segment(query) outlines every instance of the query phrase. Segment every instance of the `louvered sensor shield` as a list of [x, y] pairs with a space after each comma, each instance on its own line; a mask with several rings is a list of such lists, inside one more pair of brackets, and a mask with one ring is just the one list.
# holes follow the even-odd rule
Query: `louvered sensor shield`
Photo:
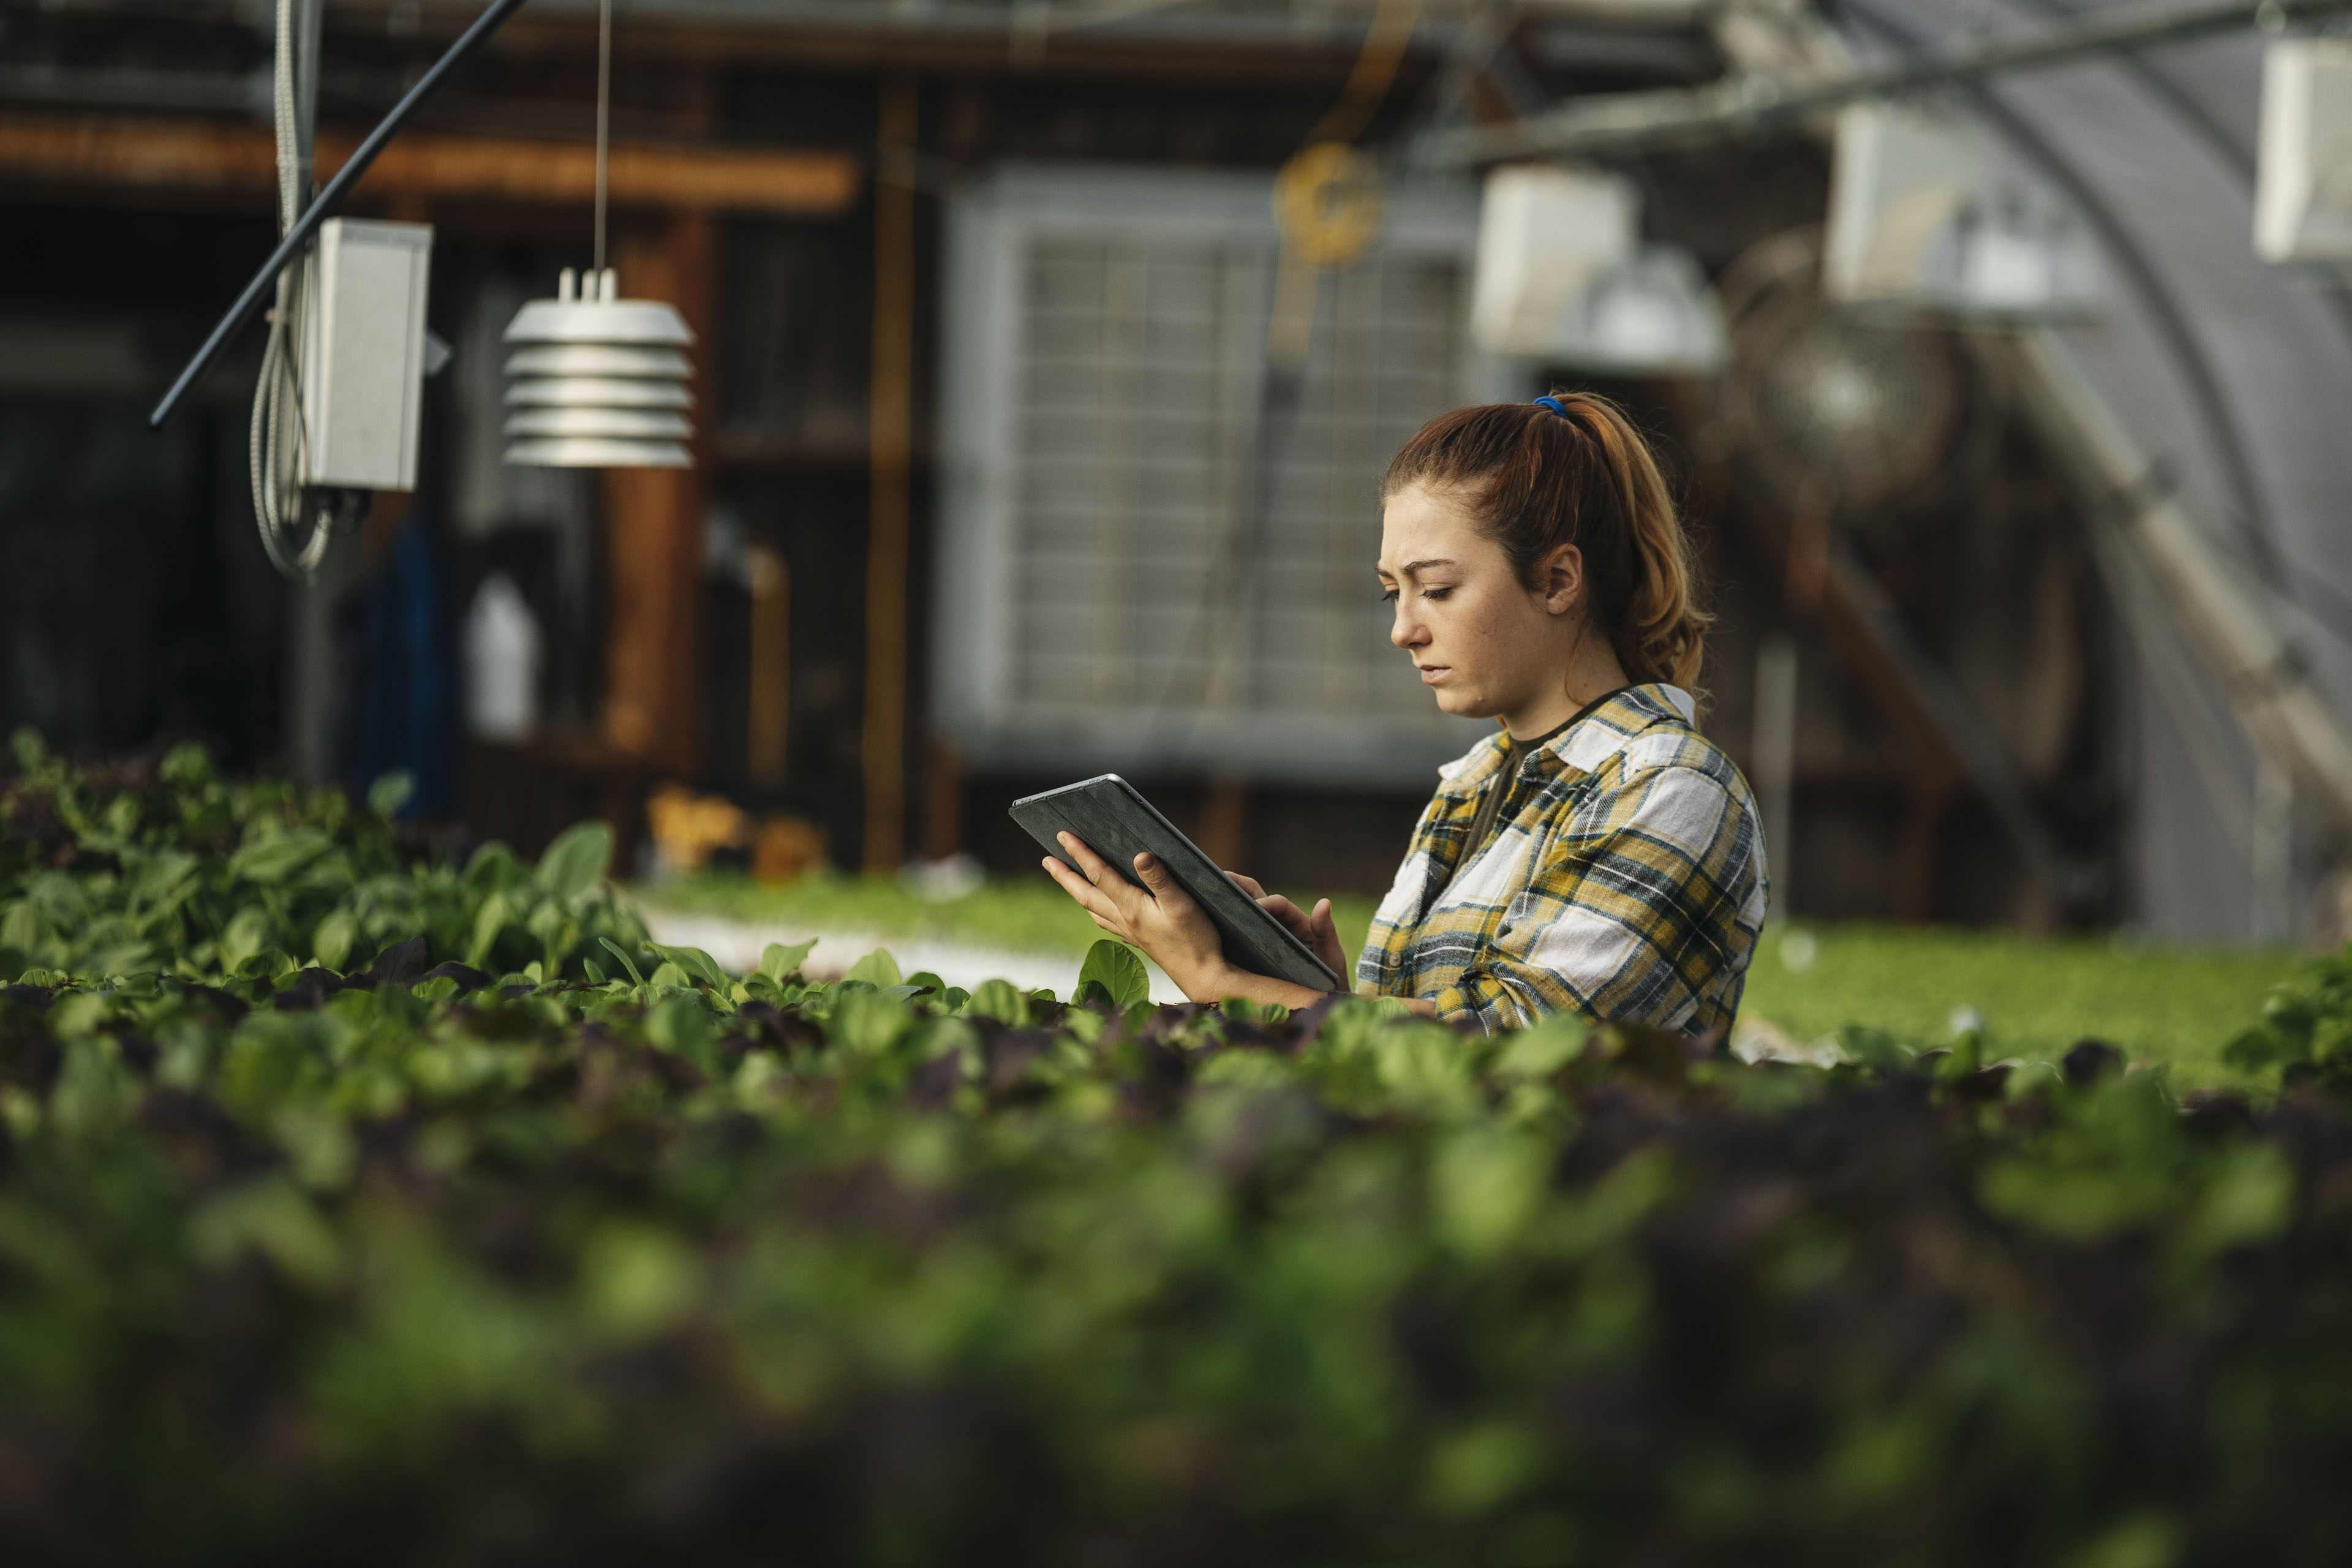
[[665, 302], [618, 299], [616, 274], [609, 268], [581, 282], [568, 268], [561, 276], [558, 299], [527, 301], [503, 335], [509, 346], [506, 463], [569, 468], [683, 468], [691, 466], [691, 363], [685, 352], [695, 340], [678, 311]]

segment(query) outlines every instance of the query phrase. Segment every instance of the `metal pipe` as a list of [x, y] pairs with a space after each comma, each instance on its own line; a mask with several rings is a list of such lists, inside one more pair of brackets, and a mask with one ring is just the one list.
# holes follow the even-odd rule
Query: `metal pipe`
[[149, 417], [151, 429], [159, 429], [199, 378], [247, 321], [280, 273], [304, 247], [383, 148], [421, 105], [437, 90], [446, 78], [517, 9], [525, 0], [493, 0], [482, 15], [423, 76], [367, 137], [317, 196], [209, 335]]
[[1463, 165], [1538, 154], [1594, 155], [1714, 135], [1766, 130], [1846, 103], [2012, 70], [2047, 67], [2125, 50], [2142, 49], [2261, 25], [2336, 14], [2352, 8], [2352, 0], [2212, 0], [2176, 11], [2059, 29], [2032, 38], [1999, 41], [1970, 50], [1912, 59], [1788, 89], [1759, 77], [1734, 78], [1697, 89], [1614, 95], [1503, 124], [1431, 133], [1416, 148], [1418, 161], [1435, 166]]
[[2303, 783], [2339, 833], [2352, 834], [2352, 729], [2321, 689], [2312, 668], [2280, 628], [2281, 615], [2261, 584], [2245, 580], [2242, 567], [2220, 552], [2173, 496], [2149, 485], [2150, 463], [2060, 335], [2043, 327], [2018, 333], [2011, 346], [2023, 373], [2018, 383], [2055, 454], [2085, 494], [2105, 500], [2088, 509], [2095, 538], [2143, 563], [2161, 586], [2176, 620], [2200, 649], [2257, 748]]

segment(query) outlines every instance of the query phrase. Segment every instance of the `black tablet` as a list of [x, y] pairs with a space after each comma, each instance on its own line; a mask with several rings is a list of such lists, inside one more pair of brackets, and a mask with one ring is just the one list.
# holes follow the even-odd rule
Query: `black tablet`
[[1288, 930], [1238, 887], [1118, 774], [1107, 774], [1015, 801], [1009, 813], [1045, 849], [1074, 869], [1080, 868], [1055, 839], [1058, 832], [1070, 831], [1138, 887], [1132, 860], [1140, 852], [1152, 853], [1207, 914], [1218, 931], [1224, 958], [1238, 968], [1320, 991], [1345, 991], [1348, 985]]

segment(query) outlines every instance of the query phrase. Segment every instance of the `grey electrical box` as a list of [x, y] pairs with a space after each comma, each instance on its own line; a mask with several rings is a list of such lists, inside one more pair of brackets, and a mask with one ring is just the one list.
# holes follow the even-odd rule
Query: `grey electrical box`
[[428, 225], [337, 218], [323, 223], [310, 259], [302, 324], [301, 384], [305, 456], [301, 476], [304, 484], [405, 491], [415, 488], [426, 338], [425, 324], [433, 228]]

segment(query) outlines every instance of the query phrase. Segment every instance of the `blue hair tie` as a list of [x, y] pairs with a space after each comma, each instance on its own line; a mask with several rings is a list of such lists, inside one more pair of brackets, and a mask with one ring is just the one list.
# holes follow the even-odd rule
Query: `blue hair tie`
[[1555, 395], [1544, 395], [1532, 400], [1535, 405], [1541, 406], [1564, 418], [1569, 416], [1568, 411]]

